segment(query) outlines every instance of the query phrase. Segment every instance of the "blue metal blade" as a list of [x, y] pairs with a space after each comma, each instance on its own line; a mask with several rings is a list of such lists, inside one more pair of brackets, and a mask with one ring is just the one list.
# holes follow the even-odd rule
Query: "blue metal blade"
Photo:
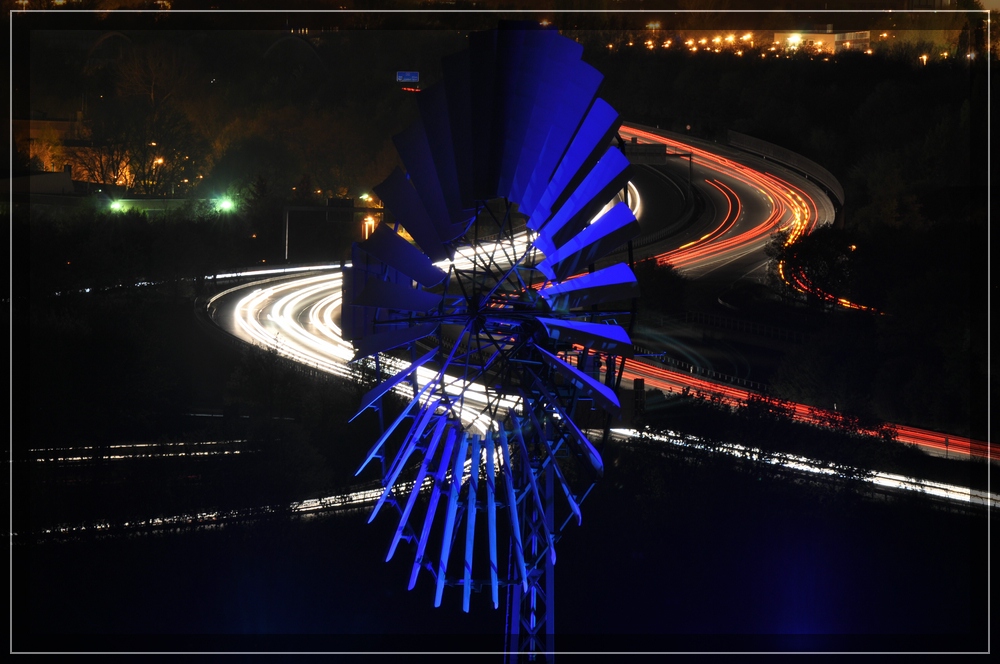
[[432, 224], [438, 232], [438, 237], [442, 240], [447, 240], [440, 231], [446, 226], [450, 225], [447, 205], [443, 194], [440, 180], [423, 120], [421, 117], [392, 138], [398, 154], [406, 168], [407, 177], [415, 189]]
[[470, 599], [472, 587], [472, 570], [474, 537], [477, 508], [478, 484], [481, 455], [480, 435], [472, 435], [470, 455], [471, 462], [471, 471], [468, 496], [467, 497], [467, 514], [464, 565], [463, 580], [463, 611], [468, 613], [470, 608]]
[[[548, 440], [544, 435], [540, 435], [539, 438], [545, 446], [548, 452], [548, 463], [551, 463], [573, 514], [577, 517], [578, 525], [582, 522], [582, 514], [577, 500], [575, 499], [572, 491], [556, 460], [555, 453]], [[525, 409], [529, 415], [536, 430], [537, 431], [544, 431], [541, 425], [530, 408]], [[524, 403], [528, 404], [530, 403], [528, 395], [522, 388], [518, 388], [518, 391], [521, 396]]]
[[422, 528], [418, 541], [418, 546], [410, 577], [408, 589], [412, 590], [415, 585], [419, 571], [423, 564], [424, 554], [429, 537], [430, 530], [445, 481], [446, 474], [452, 459], [456, 437], [456, 430], [449, 427], [438, 470], [435, 476], [435, 481]]
[[543, 191], [593, 100], [603, 76], [593, 68], [579, 60], [552, 63], [546, 68], [539, 94], [525, 138], [525, 145], [535, 147], [533, 160], [525, 160], [523, 155], [516, 174], [512, 194], [513, 200], [524, 201], [530, 189], [536, 190], [539, 194]]
[[[511, 420], [514, 424], [514, 431], [520, 447], [522, 451], [523, 462], [528, 470], [527, 475], [533, 496], [536, 509], [539, 515], [544, 515], [545, 511], [542, 501], [542, 497], [538, 487], [536, 478], [534, 473], [536, 469], [532, 466], [529, 452], [523, 436], [523, 433], [519, 425], [519, 421], [512, 409], [507, 412]], [[543, 516], [542, 521], [543, 529], [545, 533], [552, 564], [556, 563], [556, 555], [553, 536], [546, 521]]]
[[467, 433], [462, 431], [455, 459], [452, 465], [449, 497], [447, 508], [436, 580], [435, 607], [440, 606], [444, 586], [446, 578], [447, 566], [453, 540], [453, 536], [458, 499], [464, 473], [465, 456], [468, 448], [468, 438]]
[[615, 147], [611, 147], [591, 170], [566, 201], [538, 231], [536, 243], [548, 257], [555, 248], [564, 244], [584, 229], [627, 183], [630, 166], [627, 158]]
[[473, 193], [474, 172], [473, 145], [476, 138], [473, 133], [471, 55], [474, 40], [470, 35], [470, 48], [442, 59], [441, 63], [448, 109], [448, 117], [452, 141], [450, 146], [454, 154], [455, 170], [457, 174], [460, 203], [463, 209], [473, 208], [475, 204]]
[[386, 562], [392, 558], [400, 540], [423, 484], [427, 476], [428, 467], [435, 453], [444, 428], [448, 421], [446, 417], [441, 416], [430, 439], [413, 486], [401, 516], [386, 558]]
[[438, 284], [447, 277], [447, 273], [433, 265], [429, 258], [399, 235], [387, 224], [380, 224], [368, 239], [356, 246], [375, 257], [383, 263], [405, 274], [425, 287], [431, 287]]
[[557, 211], [603, 155], [621, 123], [618, 113], [601, 98], [594, 101], [585, 118], [566, 151], [561, 157], [559, 164], [549, 181], [541, 183], [541, 192], [530, 187], [521, 206], [522, 211], [531, 216], [527, 226], [535, 231], [547, 221], [553, 211]]
[[553, 252], [547, 254], [546, 259], [536, 267], [550, 279], [561, 281], [572, 275], [586, 271], [587, 267], [612, 252], [640, 233], [640, 228], [627, 204], [621, 201], [596, 221], [582, 230], [574, 237]]
[[436, 309], [442, 301], [443, 295], [412, 288], [406, 285], [378, 280], [370, 280], [354, 303], [359, 306], [372, 307], [417, 312], [425, 312], [431, 309]]
[[352, 342], [356, 350], [354, 360], [369, 356], [379, 352], [383, 352], [401, 346], [433, 334], [438, 327], [438, 323], [426, 323], [410, 327], [400, 328], [384, 332], [377, 333]]
[[436, 262], [451, 258], [436, 229], [430, 215], [416, 190], [408, 178], [400, 169], [396, 167], [385, 181], [373, 187], [374, 191], [393, 214], [398, 222], [404, 227], [424, 253]]
[[[445, 81], [430, 87], [417, 96], [418, 105], [434, 162], [434, 169], [438, 177], [448, 216], [446, 220], [453, 224], [462, 223], [466, 226], [471, 219], [473, 211], [464, 209], [455, 154], [453, 128], [455, 124], [450, 115], [449, 102], [446, 89], [450, 77], [447, 65], [445, 71]], [[438, 226], [444, 240], [454, 239], [445, 234], [441, 225]]]
[[500, 91], [505, 90], [499, 80], [501, 69], [498, 62], [498, 42], [501, 34], [494, 30], [471, 33], [469, 37], [470, 69], [470, 102], [471, 130], [467, 136], [472, 148], [472, 159], [469, 164], [473, 179], [472, 199], [467, 202], [474, 205], [475, 200], [488, 200], [497, 196], [497, 184], [499, 169], [499, 150], [495, 148], [500, 141], [503, 111], [502, 106], [497, 99]]
[[429, 381], [414, 397], [400, 414], [379, 438], [369, 451], [365, 459], [354, 475], [359, 475], [367, 465], [376, 455], [379, 450], [398, 425], [408, 416], [410, 411], [419, 401], [434, 381]]
[[535, 386], [547, 399], [552, 407], [560, 416], [562, 425], [568, 429], [577, 443], [582, 448], [590, 463], [599, 476], [603, 476], [603, 462], [599, 453], [586, 436], [569, 416], [559, 403], [557, 398], [550, 392], [544, 383], [537, 375], [533, 373], [535, 380]]
[[408, 367], [366, 393], [362, 399], [360, 408], [356, 413], [348, 422], [352, 422], [366, 409], [400, 383], [408, 378], [411, 374], [436, 355], [437, 350], [435, 347], [416, 360]]
[[408, 433], [384, 481], [384, 490], [369, 516], [368, 523], [372, 522], [392, 490], [399, 475], [415, 448], [441, 400], [439, 397], [431, 403], [426, 405], [417, 422]]
[[620, 409], [620, 403], [616, 395], [611, 389], [578, 368], [570, 365], [548, 351], [536, 346], [536, 350], [540, 352], [543, 359], [547, 364], [558, 372], [572, 384], [591, 396], [600, 403], [605, 410], [614, 411]]
[[520, 49], [512, 49], [503, 74], [509, 77], [505, 82], [504, 88], [505, 118], [502, 151], [500, 161], [501, 168], [497, 192], [510, 198], [513, 179], [522, 151], [530, 147], [525, 144], [525, 135], [531, 112], [535, 105], [541, 78], [539, 64], [543, 67], [552, 47], [551, 34], [544, 31], [525, 31], [520, 33], [508, 32], [501, 34], [501, 49], [505, 42], [515, 42], [509, 37], [516, 34], [520, 39]]
[[499, 432], [499, 438], [502, 457], [502, 468], [505, 478], [509, 517], [511, 522], [511, 529], [514, 542], [515, 557], [521, 576], [524, 592], [528, 589], [527, 573], [524, 559], [519, 518], [517, 512], [517, 502], [514, 489], [514, 483], [513, 470], [511, 466], [511, 459], [508, 448], [505, 431], [502, 427]]
[[497, 549], [495, 483], [495, 474], [494, 457], [496, 450], [494, 438], [488, 438], [489, 443], [486, 447], [486, 477], [487, 513], [492, 597], [494, 608], [498, 608], [498, 582]]
[[639, 297], [638, 281], [632, 271], [625, 263], [618, 263], [601, 270], [562, 282], [553, 284], [540, 290], [539, 294], [548, 301], [550, 308], [556, 311], [564, 312], [574, 309], [602, 303], [619, 301]]
[[559, 343], [568, 344], [577, 344], [597, 350], [619, 356], [632, 357], [634, 353], [631, 341], [626, 331], [619, 325], [538, 317], [537, 321], [542, 324], [549, 338]]

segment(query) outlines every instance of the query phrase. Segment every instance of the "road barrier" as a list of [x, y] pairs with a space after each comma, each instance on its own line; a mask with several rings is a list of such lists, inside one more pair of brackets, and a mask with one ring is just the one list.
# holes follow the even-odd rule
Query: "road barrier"
[[835, 198], [838, 207], [842, 207], [844, 203], [844, 191], [842, 186], [834, 175], [817, 163], [789, 150], [769, 142], [729, 130], [727, 133], [728, 145], [767, 158], [800, 172], [816, 182], [826, 189], [827, 193]]

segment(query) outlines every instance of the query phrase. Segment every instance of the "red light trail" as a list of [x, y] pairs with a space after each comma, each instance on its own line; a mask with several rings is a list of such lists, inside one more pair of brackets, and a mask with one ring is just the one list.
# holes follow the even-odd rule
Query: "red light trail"
[[[818, 218], [818, 209], [815, 201], [809, 194], [776, 175], [763, 172], [683, 142], [640, 129], [622, 125], [620, 132], [624, 139], [635, 137], [641, 142], [665, 144], [671, 150], [691, 154], [693, 163], [723, 177], [732, 178], [758, 190], [771, 204], [771, 212], [767, 217], [747, 231], [731, 236], [726, 236], [734, 227], [744, 206], [737, 192], [717, 178], [704, 181], [722, 193], [730, 206], [717, 228], [700, 238], [677, 249], [654, 256], [658, 264], [668, 263], [678, 269], [692, 266], [710, 257], [716, 257], [754, 243], [764, 243], [776, 230], [788, 230], [786, 246], [815, 229]], [[626, 362], [623, 379], [644, 378], [648, 387], [677, 393], [687, 387], [693, 392], [720, 397], [731, 405], [745, 400], [755, 392], [631, 360]], [[988, 443], [907, 426], [894, 425], [899, 441], [941, 451], [979, 457], [991, 456]], [[873, 309], [818, 290], [799, 269], [785, 275], [785, 264], [780, 264], [777, 268], [782, 279], [800, 292], [808, 293], [847, 308], [869, 311]], [[794, 413], [795, 420], [821, 425], [836, 417], [836, 413], [802, 404], [779, 402]]]

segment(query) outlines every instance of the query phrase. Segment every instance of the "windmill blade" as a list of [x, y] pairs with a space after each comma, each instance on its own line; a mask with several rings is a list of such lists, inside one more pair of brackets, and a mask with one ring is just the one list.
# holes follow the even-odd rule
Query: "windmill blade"
[[[473, 38], [470, 34], [470, 48], [442, 59], [443, 84], [447, 107], [451, 141], [448, 145], [453, 155], [457, 180], [460, 205], [461, 209], [474, 209], [473, 182], [473, 131], [471, 55]], [[434, 136], [431, 140], [436, 143]]]
[[574, 386], [593, 398], [607, 411], [614, 412], [620, 409], [620, 402], [612, 390], [578, 368], [574, 367], [541, 348], [536, 348], [540, 353], [544, 362], [560, 374]]
[[596, 221], [551, 254], [547, 254], [547, 258], [537, 266], [549, 279], [562, 281], [571, 275], [584, 271], [586, 267], [614, 251], [639, 233], [639, 226], [626, 203], [620, 202]]
[[523, 152], [514, 179], [511, 195], [512, 199], [531, 206], [535, 202], [525, 196], [529, 189], [534, 189], [540, 194], [548, 183], [556, 167], [594, 99], [603, 77], [596, 69], [571, 56], [577, 53], [576, 49], [567, 49], [568, 53], [541, 72], [543, 78], [525, 137], [525, 146], [532, 149]]
[[545, 61], [553, 45], [550, 39], [551, 33], [541, 30], [507, 31], [501, 33], [499, 49], [504, 58], [502, 71], [508, 78], [503, 84], [508, 93], [504, 101], [503, 129], [497, 193], [510, 197], [514, 174], [524, 151], [532, 148], [526, 144], [525, 137], [531, 112], [535, 105], [542, 77], [536, 63]]
[[449, 489], [449, 498], [446, 513], [437, 573], [434, 606], [440, 606], [446, 575], [447, 566], [453, 540], [453, 535], [458, 504], [458, 499], [464, 473], [464, 464], [468, 443], [468, 436], [466, 432], [461, 432], [457, 453], [451, 469], [451, 477]]
[[447, 273], [432, 264], [428, 256], [410, 244], [385, 224], [380, 224], [367, 240], [356, 246], [392, 268], [408, 276], [425, 287], [432, 287], [440, 283], [447, 277]]
[[391, 378], [383, 382], [365, 394], [362, 399], [361, 406], [349, 422], [353, 422], [360, 414], [397, 385], [408, 378], [415, 371], [436, 355], [437, 350], [435, 347], [409, 365], [410, 366], [397, 373]]
[[438, 399], [426, 406], [418, 420], [416, 426], [410, 430], [394, 461], [384, 482], [384, 489], [371, 512], [367, 523], [372, 523], [385, 501], [393, 490], [397, 479], [404, 466], [414, 451], [427, 425], [433, 416], [436, 409], [442, 400]]
[[428, 391], [433, 384], [433, 381], [426, 384], [415, 396], [387, 429], [383, 433], [369, 451], [365, 459], [356, 471], [355, 476], [359, 475], [367, 465], [377, 454], [392, 433], [409, 414], [413, 408]]
[[501, 428], [499, 438], [502, 462], [501, 467], [505, 477], [505, 482], [508, 512], [511, 523], [511, 531], [516, 562], [524, 590], [527, 590], [528, 584], [527, 572], [525, 564], [519, 519], [517, 512], [517, 502], [514, 489], [515, 483], [511, 461], [511, 456], [508, 449], [506, 438]]
[[535, 379], [534, 385], [548, 401], [550, 405], [560, 416], [562, 426], [566, 427], [571, 435], [570, 439], [582, 450], [592, 467], [599, 476], [603, 476], [603, 461], [600, 454], [586, 436], [568, 415], [553, 393], [549, 389], [537, 374], [533, 374]]
[[620, 115], [602, 99], [596, 98], [564, 154], [559, 155], [559, 162], [550, 179], [534, 180], [526, 190], [521, 203], [521, 210], [530, 217], [528, 227], [536, 231], [551, 215], [553, 210], [558, 210], [606, 151], [621, 123]]
[[[455, 151], [456, 119], [451, 117], [447, 86], [451, 78], [449, 67], [445, 65], [445, 81], [432, 86], [417, 96], [419, 110], [433, 162], [433, 169], [439, 181], [441, 194], [447, 211], [447, 220], [465, 230], [474, 216], [474, 210], [464, 208], [462, 201], [462, 190]], [[442, 228], [445, 224], [438, 225], [440, 235], [446, 240], [452, 240], [459, 236], [461, 232], [449, 237], [449, 233]]]
[[621, 262], [591, 273], [559, 283], [554, 283], [540, 290], [538, 294], [547, 300], [551, 309], [557, 312], [566, 312], [570, 310], [610, 302], [626, 300], [639, 297], [638, 282], [631, 268]]
[[617, 325], [606, 324], [538, 317], [537, 321], [542, 324], [548, 337], [554, 341], [561, 343], [582, 345], [603, 352], [619, 356], [632, 357], [634, 353], [631, 341], [624, 329]]
[[[578, 525], [582, 523], [582, 514], [579, 505], [569, 484], [556, 460], [555, 450], [551, 446], [546, 435], [542, 434], [538, 436], [546, 450], [558, 481], [563, 491], [572, 512], [577, 518]], [[530, 409], [525, 409], [536, 432], [545, 432], [543, 428], [535, 415], [534, 411]], [[526, 391], [522, 388], [518, 386], [517, 391], [521, 396], [524, 403], [529, 403], [532, 401]]]
[[463, 611], [468, 613], [470, 608], [470, 599], [472, 587], [472, 574], [474, 538], [477, 509], [478, 487], [481, 452], [480, 435], [472, 435], [470, 455], [472, 468], [469, 483], [469, 490], [467, 498], [467, 513], [463, 582]]
[[397, 166], [385, 181], [375, 186], [373, 190], [428, 257], [435, 262], [447, 260], [451, 258], [442, 238], [438, 233], [432, 220], [430, 212], [426, 210], [417, 191], [411, 183], [409, 178]]
[[379, 280], [368, 281], [364, 289], [356, 299], [355, 304], [361, 306], [391, 309], [403, 311], [424, 312], [438, 308], [443, 300], [443, 295], [412, 288], [405, 285]]
[[487, 513], [490, 565], [490, 575], [492, 598], [494, 608], [498, 608], [498, 578], [497, 555], [496, 512], [495, 469], [494, 460], [496, 449], [495, 440], [491, 440], [491, 444], [486, 447]]
[[418, 539], [418, 546], [411, 572], [408, 589], [412, 590], [415, 585], [419, 571], [423, 565], [425, 551], [437, 507], [443, 488], [446, 483], [446, 475], [452, 461], [457, 432], [449, 426], [444, 447], [437, 472], [434, 479], [434, 484], [421, 532]]
[[494, 145], [498, 140], [494, 135], [498, 120], [502, 113], [495, 99], [498, 88], [498, 46], [499, 36], [497, 31], [473, 32], [469, 38], [470, 72], [469, 77], [470, 91], [469, 95], [470, 107], [471, 130], [467, 135], [471, 148], [470, 171], [472, 175], [472, 197], [466, 202], [468, 207], [474, 206], [476, 200], [487, 200], [496, 196], [499, 167]]
[[[438, 326], [436, 323], [426, 323], [408, 327], [396, 329], [367, 336], [359, 340], [353, 341], [355, 352], [354, 360], [405, 345], [434, 334]], [[405, 319], [402, 323], [406, 323]]]
[[447, 418], [442, 417], [438, 422], [430, 438], [422, 461], [406, 504], [400, 517], [399, 523], [395, 532], [386, 558], [387, 562], [391, 559], [396, 549], [406, 527], [417, 497], [421, 491], [428, 474], [428, 467], [436, 451], [438, 444], [442, 437], [444, 428], [447, 423]]
[[567, 199], [564, 205], [546, 222], [539, 227], [536, 243], [548, 257], [553, 251], [580, 233], [628, 182], [630, 164], [616, 147], [611, 147]]
[[[401, 158], [407, 169], [407, 173], [404, 177], [409, 180], [416, 192], [427, 214], [426, 221], [418, 214], [412, 223], [429, 223], [438, 242], [443, 243], [454, 239], [465, 232], [470, 219], [466, 219], [464, 223], [453, 224], [450, 220], [451, 215], [448, 202], [445, 197], [443, 184], [436, 167], [434, 151], [423, 121], [419, 120], [392, 139]], [[447, 126], [447, 116], [438, 120], [438, 124]], [[443, 145], [437, 152], [448, 152]], [[441, 140], [449, 140], [451, 136], [443, 136]], [[459, 205], [456, 198], [452, 205]], [[398, 206], [407, 204], [399, 201]], [[410, 227], [403, 223], [409, 232]], [[396, 207], [390, 206], [395, 213]], [[429, 231], [426, 236], [431, 240]]]

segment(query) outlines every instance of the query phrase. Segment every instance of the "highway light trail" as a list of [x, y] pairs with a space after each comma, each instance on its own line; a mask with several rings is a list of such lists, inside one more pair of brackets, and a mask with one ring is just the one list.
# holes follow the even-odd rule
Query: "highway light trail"
[[[247, 341], [268, 348], [274, 348], [284, 356], [327, 373], [353, 379], [358, 376], [358, 371], [347, 363], [354, 354], [350, 344], [339, 338], [340, 329], [335, 323], [341, 302], [340, 290], [342, 275], [339, 270], [315, 276], [298, 278], [271, 284], [240, 298], [233, 308], [231, 321], [221, 321], [223, 326]], [[707, 397], [718, 396], [728, 403], [735, 404], [759, 393], [723, 383], [708, 380], [697, 375], [627, 359], [623, 379], [644, 378], [648, 389], [660, 389], [667, 393], [681, 392], [684, 388]], [[988, 452], [986, 443], [908, 426], [895, 425], [898, 441], [950, 454], [986, 457]], [[837, 413], [802, 404], [782, 402], [798, 421], [820, 425], [836, 420]], [[492, 424], [474, 408], [487, 402], [486, 389], [473, 383], [467, 396], [474, 402], [461, 415], [483, 431]], [[410, 363], [384, 354], [381, 359], [387, 370], [394, 373], [407, 367]], [[422, 368], [417, 371], [418, 385], [422, 386], [437, 373]], [[461, 379], [449, 377], [448, 391], [457, 394], [461, 391]], [[398, 386], [401, 395], [412, 398], [412, 388], [404, 382]], [[212, 300], [217, 301], [227, 294], [221, 294]], [[515, 406], [517, 402], [511, 401], [505, 405]]]
[[[675, 153], [691, 153], [693, 164], [715, 173], [717, 177], [704, 182], [720, 191], [725, 197], [730, 207], [719, 227], [700, 239], [654, 257], [659, 265], [669, 264], [681, 271], [701, 264], [707, 259], [718, 259], [731, 252], [745, 252], [749, 247], [762, 248], [776, 231], [788, 232], [784, 245], [789, 246], [820, 225], [832, 220], [820, 220], [816, 202], [809, 194], [778, 176], [760, 171], [713, 153], [661, 135], [633, 127], [622, 126], [621, 133], [624, 138], [635, 138], [641, 142], [662, 144]], [[741, 202], [737, 192], [723, 183], [721, 177], [731, 178], [759, 192], [770, 204], [771, 213], [750, 229], [733, 235], [729, 234], [738, 219]], [[815, 286], [802, 269], [792, 270], [782, 260], [778, 266], [779, 277], [787, 284], [800, 293], [809, 293], [825, 301], [856, 310], [875, 311], [871, 308], [825, 292]], [[729, 223], [733, 207], [738, 211]]]
[[[357, 509], [376, 503], [385, 491], [384, 487], [372, 485], [325, 497], [305, 499], [288, 504], [236, 509], [186, 513], [169, 516], [157, 516], [114, 523], [107, 520], [99, 520], [73, 525], [60, 525], [38, 531], [37, 537], [75, 537], [89, 534], [112, 537], [138, 532], [184, 532], [192, 530], [215, 530], [231, 524], [251, 521], [283, 513], [302, 518], [309, 518], [350, 509]], [[875, 472], [861, 480], [879, 488], [901, 491], [912, 491], [964, 505], [997, 508], [998, 496], [982, 490], [913, 478], [891, 473]], [[761, 451], [734, 444], [710, 445], [695, 437], [672, 432], [649, 433], [628, 429], [612, 429], [612, 435], [621, 441], [642, 440], [695, 449], [701, 449], [747, 459], [759, 458]], [[808, 474], [835, 478], [840, 474], [837, 469], [801, 456], [778, 453], [767, 457], [767, 463]], [[471, 460], [467, 460], [461, 483], [468, 481], [471, 469]], [[422, 490], [429, 490], [434, 482], [429, 476], [423, 483]], [[412, 489], [412, 482], [401, 486], [405, 493]]]
[[157, 458], [222, 456], [237, 455], [245, 452], [238, 449], [222, 449], [247, 441], [243, 440], [175, 442], [116, 444], [103, 446], [94, 446], [43, 448], [29, 449], [30, 454], [36, 455], [33, 461], [37, 463], [53, 463], [57, 464], [102, 461], [114, 461]]
[[[811, 231], [821, 221], [819, 207], [809, 193], [772, 174], [762, 172], [699, 148], [632, 127], [621, 127], [623, 136], [664, 143], [671, 149], [691, 154], [695, 164], [717, 174], [709, 182], [729, 204], [725, 215], [713, 231], [691, 244], [656, 256], [658, 261], [669, 262], [681, 270], [733, 253], [762, 249], [776, 230], [787, 231], [790, 242]], [[243, 340], [276, 350], [286, 357], [325, 372], [354, 379], [358, 372], [347, 364], [354, 353], [352, 346], [341, 338], [338, 325], [342, 275], [339, 269], [332, 269], [320, 275], [270, 282], [241, 298], [232, 311], [232, 321], [216, 320]], [[730, 403], [745, 401], [753, 392], [686, 373], [631, 360], [626, 363], [623, 379], [645, 378], [647, 387], [675, 393], [685, 389], [708, 396], [719, 396]], [[980, 457], [988, 455], [987, 443], [906, 426], [895, 426], [898, 440], [938, 451]], [[473, 422], [480, 432], [493, 425], [475, 409], [487, 402], [486, 389], [474, 383], [466, 394], [472, 408], [462, 410], [462, 418]], [[819, 425], [835, 420], [838, 414], [801, 404], [785, 403], [797, 420]], [[733, 180], [754, 190], [767, 204], [767, 212], [758, 219], [747, 219], [747, 208], [733, 184]], [[478, 255], [461, 253], [455, 256], [455, 264], [466, 269], [483, 260]], [[393, 373], [402, 370], [409, 363], [383, 355], [384, 367]], [[419, 388], [436, 374], [422, 366], [416, 373]], [[629, 182], [630, 204], [636, 210], [641, 204], [639, 193]], [[462, 386], [460, 379], [448, 376], [449, 392], [460, 393]], [[405, 383], [397, 387], [403, 397], [412, 398], [412, 387]], [[492, 243], [484, 243], [476, 250], [489, 256], [494, 250]], [[749, 230], [737, 231], [741, 218]], [[808, 281], [801, 281], [803, 289], [809, 287]], [[858, 306], [841, 300], [843, 306]], [[213, 303], [229, 293], [214, 297]], [[438, 265], [447, 270], [446, 261]]]
[[[658, 389], [668, 393], [679, 393], [686, 389], [693, 393], [711, 397], [720, 397], [726, 404], [735, 405], [745, 401], [752, 396], [760, 396], [758, 392], [704, 379], [692, 373], [680, 372], [633, 360], [626, 360], [624, 377], [630, 379], [643, 378], [647, 389]], [[988, 444], [960, 436], [948, 435], [923, 429], [901, 425], [891, 425], [895, 428], [898, 441], [952, 454], [969, 455], [982, 458], [988, 456]], [[777, 400], [777, 404], [790, 410], [794, 419], [804, 423], [822, 426], [839, 418], [839, 413], [807, 405]]]

